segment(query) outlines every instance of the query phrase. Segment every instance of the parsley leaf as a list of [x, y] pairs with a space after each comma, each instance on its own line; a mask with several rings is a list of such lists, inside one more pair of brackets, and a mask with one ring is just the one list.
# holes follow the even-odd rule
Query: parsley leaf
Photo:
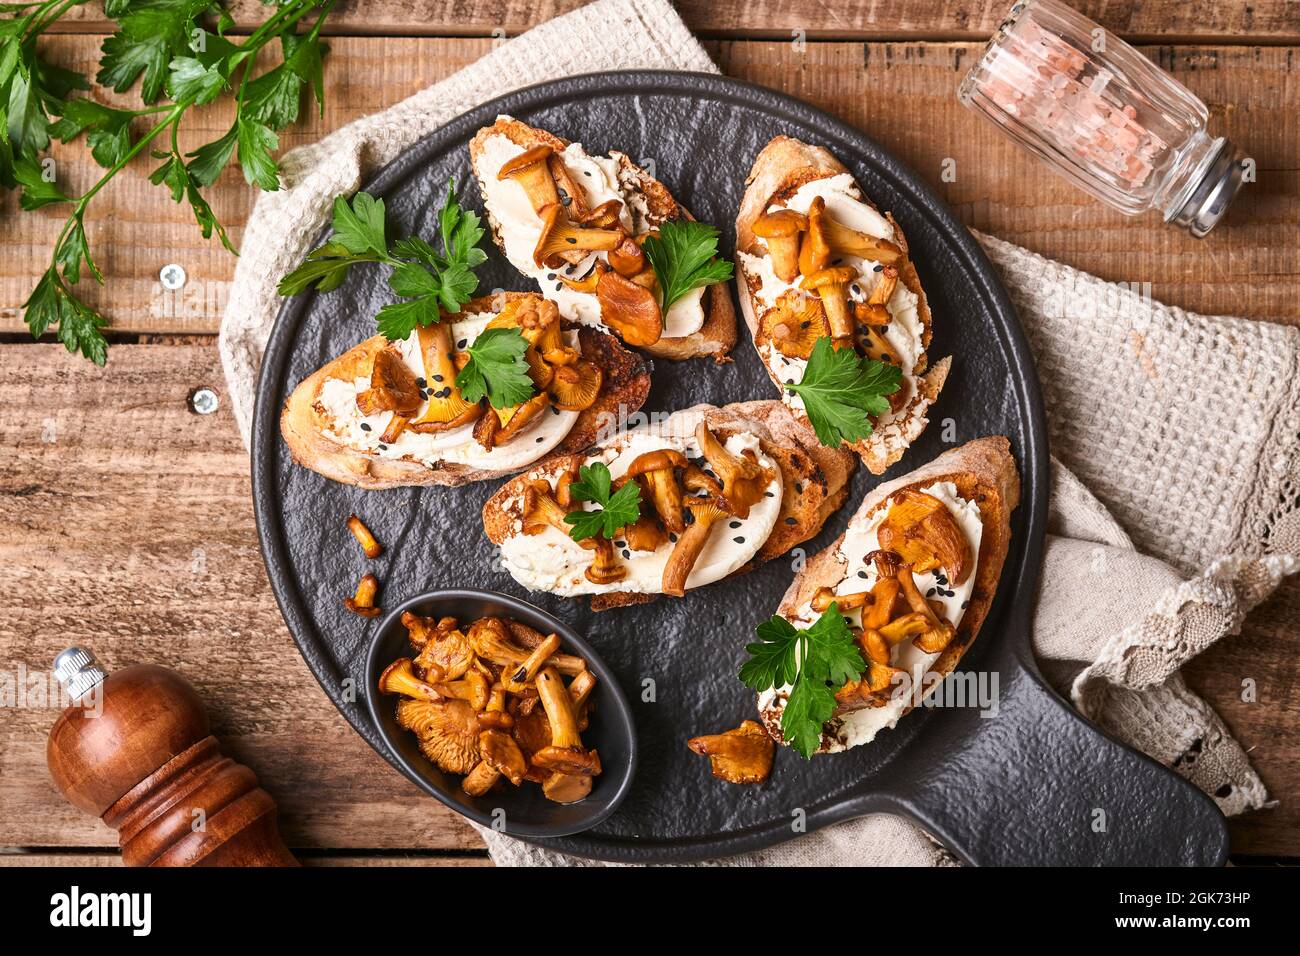
[[[361, 191], [350, 201], [342, 195], [335, 200], [333, 215], [334, 234], [329, 242], [310, 253], [302, 265], [281, 279], [278, 290], [281, 295], [293, 295], [313, 286], [320, 292], [329, 292], [343, 282], [351, 266], [360, 262], [381, 262], [393, 267], [388, 281], [393, 293], [407, 300], [384, 306], [376, 316], [380, 332], [393, 341], [407, 338], [416, 328], [440, 321], [443, 310], [457, 313], [478, 289], [479, 281], [473, 270], [487, 258], [479, 244], [485, 232], [477, 215], [460, 207], [451, 182], [447, 194], [438, 216], [441, 252], [422, 237], [408, 237], [388, 242], [384, 201]], [[522, 394], [522, 387], [512, 361], [491, 352], [468, 380], [475, 381], [496, 408], [519, 402], [503, 398]], [[491, 337], [482, 340], [481, 352], [486, 350]], [[532, 396], [531, 378], [528, 392], [520, 401]]]
[[834, 349], [830, 337], [822, 337], [816, 342], [801, 381], [783, 387], [802, 398], [805, 410], [818, 438], [825, 446], [838, 447], [842, 441], [851, 443], [870, 435], [872, 431], [870, 416], [879, 416], [889, 409], [887, 397], [900, 387], [902, 371], [898, 366], [859, 356], [852, 348]]
[[602, 535], [611, 541], [621, 528], [636, 522], [640, 516], [640, 485], [634, 481], [629, 481], [611, 495], [612, 477], [608, 467], [600, 461], [589, 466], [584, 465], [579, 469], [579, 479], [570, 485], [570, 494], [575, 500], [592, 502], [600, 506], [595, 510], [576, 510], [565, 515], [565, 522], [574, 526], [570, 529], [570, 537], [577, 542]]
[[485, 329], [468, 347], [469, 361], [457, 376], [455, 384], [466, 401], [477, 402], [486, 395], [493, 408], [503, 408], [519, 404], [532, 398], [536, 388], [528, 373], [529, 367], [524, 357], [528, 342], [518, 327], [500, 327]]
[[836, 603], [832, 603], [810, 628], [801, 631], [782, 616], [774, 616], [757, 627], [758, 642], [747, 645], [746, 650], [752, 657], [742, 665], [739, 676], [745, 685], [758, 692], [787, 686], [791, 688], [781, 715], [782, 732], [787, 742], [807, 759], [820, 748], [823, 726], [834, 712], [836, 690], [860, 676], [867, 666], [849, 628], [848, 621], [840, 612]]
[[732, 277], [732, 263], [716, 258], [719, 234], [718, 230], [706, 224], [691, 220], [663, 222], [659, 228], [657, 236], [648, 236], [642, 247], [658, 278], [661, 297], [661, 309], [665, 314], [672, 304], [696, 288], [727, 281]]
[[267, 126], [241, 114], [236, 123], [237, 133], [237, 156], [246, 181], [264, 191], [275, 191], [279, 189], [278, 164], [270, 154], [279, 146], [278, 136]]
[[141, 77], [141, 95], [145, 103], [156, 102], [164, 90], [168, 75], [168, 67], [173, 58], [188, 53], [191, 33], [196, 29], [195, 19], [217, 5], [211, 0], [146, 0], [122, 5], [118, 30], [103, 42], [98, 83], [123, 93]]
[[24, 305], [26, 321], [34, 337], [38, 337], [57, 325], [58, 338], [70, 352], [78, 352], [97, 365], [102, 366], [106, 363], [107, 342], [101, 330], [107, 323], [103, 317], [71, 295], [58, 273], [57, 268], [52, 265], [44, 274]]

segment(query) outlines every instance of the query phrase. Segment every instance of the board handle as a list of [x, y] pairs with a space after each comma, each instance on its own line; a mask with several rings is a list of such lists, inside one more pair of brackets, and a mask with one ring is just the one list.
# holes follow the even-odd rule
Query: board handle
[[967, 862], [978, 865], [1185, 865], [1220, 866], [1226, 861], [1228, 840], [1225, 818], [1211, 799], [1173, 772], [1097, 730], [1041, 681], [1037, 674], [1018, 667], [1001, 674], [996, 715], [983, 717], [973, 708], [940, 708], [925, 733], [941, 737], [940, 745], [906, 749], [897, 759], [898, 777], [909, 781], [905, 792], [890, 794], [887, 803], [919, 824]]

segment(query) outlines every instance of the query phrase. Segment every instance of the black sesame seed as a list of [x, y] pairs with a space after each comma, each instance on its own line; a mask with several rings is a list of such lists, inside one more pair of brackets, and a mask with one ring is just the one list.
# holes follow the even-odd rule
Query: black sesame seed
[[887, 325], [883, 325], [877, 326], [877, 332], [882, 335], [887, 334], [889, 326]]
[[854, 295], [861, 295], [862, 291], [860, 287], [855, 283], [851, 285], [851, 293]]
[[557, 276], [555, 272], [547, 273], [546, 278], [551, 281], [556, 280]]
[[883, 266], [879, 263], [873, 264], [873, 272], [882, 272]]
[[788, 378], [790, 379], [787, 379], [785, 384], [788, 386], [793, 386], [795, 383], [793, 378]]
[[588, 170], [583, 170], [584, 177], [585, 176], [590, 177], [592, 173]]
[[457, 349], [464, 349], [467, 345], [467, 339], [461, 338], [456, 344]]
[[569, 244], [576, 244], [577, 242], [576, 237], [566, 237], [566, 242]]
[[763, 496], [767, 498], [771, 498], [775, 497], [774, 493], [770, 491], [766, 491]]
[[794, 487], [796, 494], [802, 494], [803, 487], [801, 482], [795, 482]]
[[862, 579], [865, 579], [869, 576], [865, 570], [860, 570], [857, 572], [857, 576]]
[[570, 206], [572, 202], [572, 198], [566, 194], [561, 195], [561, 204], [566, 207]]
[[427, 387], [427, 382], [425, 378], [421, 377], [416, 377], [416, 384], [418, 388], [423, 389]]
[[626, 559], [630, 559], [630, 551], [626, 549], [622, 550], [622, 556]]
[[800, 323], [800, 329], [805, 330], [809, 328], [811, 324], [811, 320], [806, 320]]
[[798, 523], [796, 517], [788, 517], [784, 520], [786, 524], [792, 526]]
[[554, 405], [550, 406], [552, 414], [557, 416], [561, 414], [560, 409]]
[[734, 542], [738, 544], [744, 544], [745, 540], [744, 536], [737, 536], [733, 538]]
[[557, 282], [555, 288], [557, 292], [564, 290], [564, 284], [561, 282]]
[[732, 529], [737, 529], [741, 527], [741, 521], [731, 521], [728, 526]]
[[362, 422], [360, 425], [361, 430], [367, 432], [371, 431], [371, 427], [368, 423]]
[[615, 540], [615, 546], [619, 548], [624, 548], [628, 546], [625, 540]]
[[961, 606], [962, 610], [967, 608], [969, 604], [969, 600], [967, 600], [962, 602]]
[[674, 543], [679, 539], [676, 533], [669, 533], [669, 540]]
[[926, 594], [926, 597], [933, 597], [936, 592], [936, 588], [929, 588]]
[[378, 446], [378, 450], [382, 451], [387, 450], [387, 445], [382, 443], [381, 442]]
[[576, 264], [570, 264], [565, 267], [563, 271], [567, 274], [572, 274], [575, 268], [576, 268]]
[[444, 382], [444, 377], [440, 374], [435, 374], [433, 377], [434, 381], [439, 382]]
[[538, 436], [535, 440], [536, 443], [541, 443], [545, 440], [544, 439], [545, 436]]

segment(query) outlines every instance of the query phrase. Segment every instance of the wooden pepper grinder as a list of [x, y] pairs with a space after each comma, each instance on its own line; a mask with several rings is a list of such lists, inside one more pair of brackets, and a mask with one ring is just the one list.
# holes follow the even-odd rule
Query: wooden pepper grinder
[[56, 657], [53, 671], [74, 701], [52, 727], [47, 746], [47, 762], [56, 786], [72, 804], [99, 817], [119, 832], [124, 863], [129, 866], [297, 866], [278, 832], [275, 803], [249, 768], [222, 755], [217, 741], [209, 732], [207, 713], [192, 685], [174, 671], [155, 665], [134, 665], [108, 675], [89, 653], [73, 646]]

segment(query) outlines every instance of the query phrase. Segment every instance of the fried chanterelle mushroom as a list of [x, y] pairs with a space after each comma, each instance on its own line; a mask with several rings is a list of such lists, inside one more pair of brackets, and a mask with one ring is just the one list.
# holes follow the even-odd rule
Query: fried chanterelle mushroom
[[559, 635], [544, 635], [517, 621], [491, 617], [480, 618], [462, 629], [456, 618], [433, 619], [408, 612], [401, 617], [416, 657], [395, 660], [379, 677], [378, 691], [402, 697], [397, 706], [398, 724], [416, 735], [421, 752], [444, 771], [464, 775], [462, 790], [472, 796], [482, 796], [504, 781], [518, 787], [528, 780], [542, 785], [543, 795], [556, 802], [570, 803], [585, 799], [601, 769], [598, 752], [585, 748], [580, 735], [588, 727], [596, 678], [583, 658], [561, 652]]
[[713, 776], [735, 784], [754, 784], [764, 782], [769, 776], [774, 760], [775, 744], [762, 725], [752, 720], [745, 720], [737, 727], [719, 734], [698, 736], [687, 741], [687, 745], [694, 753], [709, 756]]

